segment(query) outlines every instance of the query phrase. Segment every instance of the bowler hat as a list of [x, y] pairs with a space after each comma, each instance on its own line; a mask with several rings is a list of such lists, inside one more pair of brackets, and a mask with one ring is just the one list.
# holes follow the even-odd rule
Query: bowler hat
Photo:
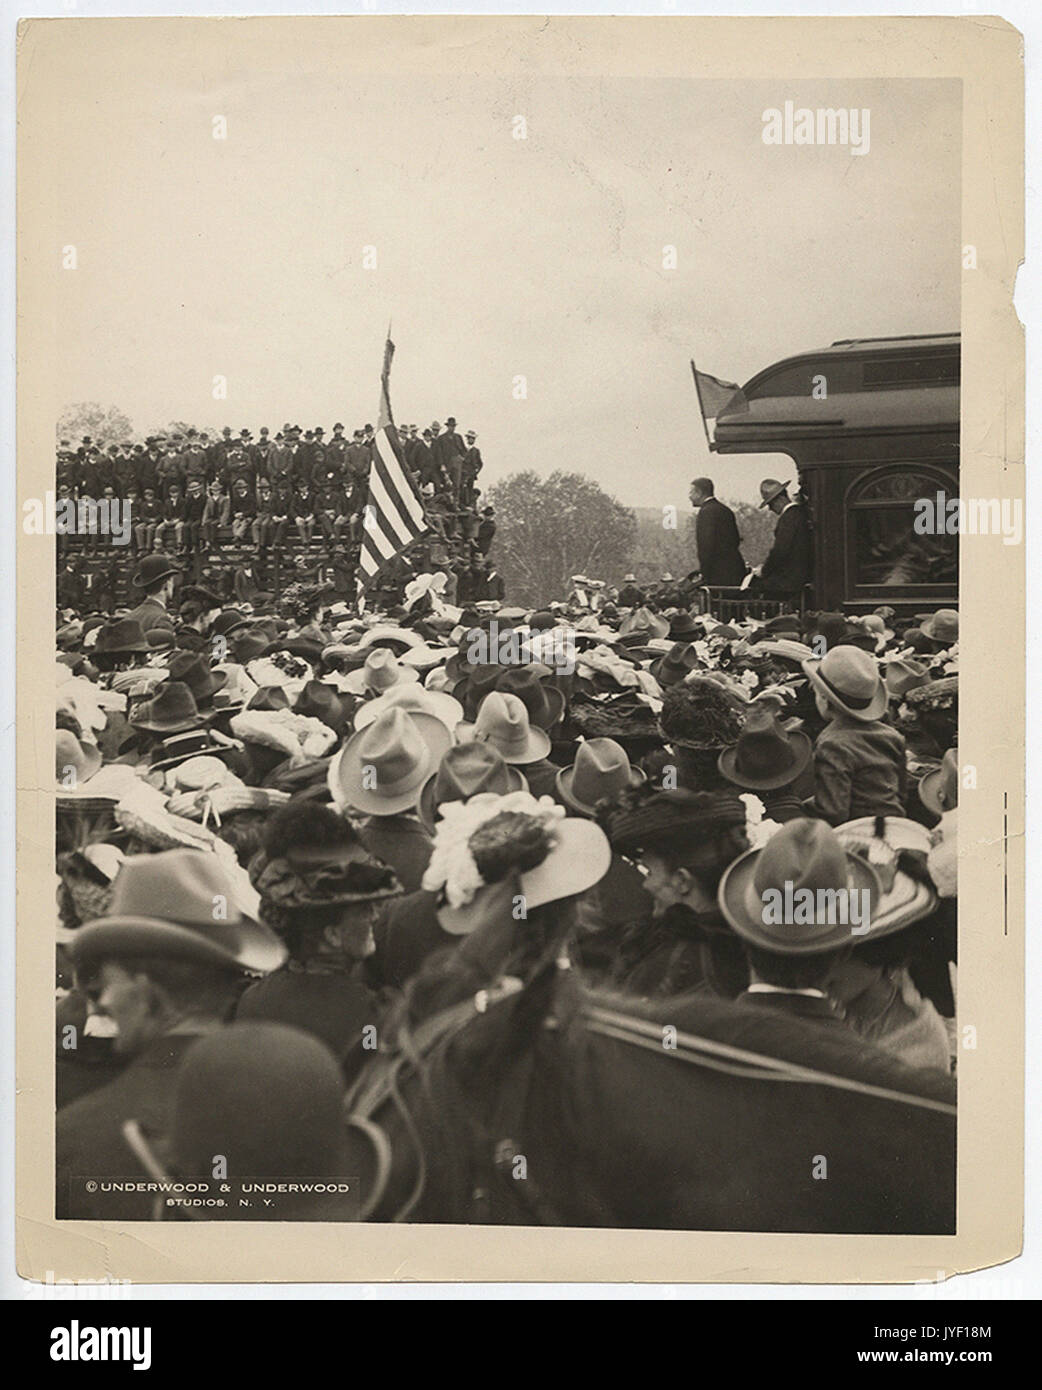
[[813, 750], [811, 740], [803, 732], [786, 730], [770, 706], [751, 706], [736, 744], [720, 753], [718, 760], [719, 772], [732, 784], [751, 791], [776, 789], [791, 784], [809, 764]]
[[631, 765], [625, 750], [611, 738], [594, 737], [579, 744], [574, 764], [561, 770], [556, 776], [555, 785], [559, 797], [567, 806], [583, 815], [593, 816], [598, 801], [614, 796], [625, 788], [639, 785], [645, 781], [644, 773]]
[[527, 781], [517, 767], [507, 764], [492, 744], [472, 742], [451, 746], [444, 754], [436, 772], [430, 776], [421, 789], [417, 802], [417, 810], [420, 821], [430, 833], [434, 833], [438, 808], [444, 804], [457, 801], [464, 802], [474, 795], [481, 793], [507, 794], [514, 791], [528, 789]]
[[237, 609], [225, 609], [218, 614], [211, 626], [211, 635], [226, 638], [248, 625], [248, 621], [245, 615]]
[[[269, 929], [245, 915], [237, 901], [232, 882], [216, 856], [196, 849], [176, 849], [128, 857], [113, 882], [108, 914], [80, 927], [68, 947], [77, 969], [109, 957], [158, 957], [197, 962], [223, 968], [267, 973], [285, 960], [286, 950]], [[224, 915], [219, 917], [214, 906], [220, 901]]]
[[[760, 848], [755, 848], [738, 857], [724, 872], [718, 888], [718, 902], [725, 919], [742, 938], [754, 946], [781, 955], [799, 955], [835, 950], [869, 937], [871, 919], [883, 891], [876, 870], [858, 855], [845, 849], [836, 832], [823, 821], [803, 818], [785, 824]], [[839, 892], [869, 894], [866, 920], [852, 923], [850, 913], [836, 909], [844, 902], [835, 895]], [[813, 894], [809, 910], [796, 910], [796, 894], [803, 900], [803, 890]], [[780, 912], [768, 910], [773, 902], [784, 909]], [[851, 928], [869, 928], [855, 936]], [[791, 900], [793, 911], [783, 908]]]
[[170, 576], [181, 573], [181, 569], [167, 556], [161, 553], [154, 553], [146, 556], [138, 565], [131, 580], [132, 585], [137, 588], [147, 588]]

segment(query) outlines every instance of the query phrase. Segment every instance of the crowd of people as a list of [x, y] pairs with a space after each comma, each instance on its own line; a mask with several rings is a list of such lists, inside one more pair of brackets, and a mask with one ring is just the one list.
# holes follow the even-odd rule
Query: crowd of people
[[[695, 610], [669, 575], [653, 589], [574, 576], [571, 593], [534, 611], [451, 592], [444, 568], [417, 574], [394, 601], [360, 611], [327, 585], [296, 581], [278, 596], [232, 603], [186, 576], [169, 531], [158, 550], [146, 529], [132, 576], [134, 603], [105, 614], [63, 605], [57, 624], [57, 1216], [150, 1218], [155, 1199], [138, 1190], [89, 1192], [84, 1178], [209, 1174], [213, 1154], [227, 1155], [230, 1176], [312, 1176], [347, 1088], [374, 1063], [366, 1042], [417, 980], [436, 980], [466, 957], [475, 988], [526, 976], [532, 958], [522, 950], [480, 973], [479, 934], [510, 929], [519, 902], [567, 909], [569, 961], [582, 978], [641, 1002], [700, 992], [741, 1011], [766, 1010], [853, 1038], [865, 1054], [939, 1076], [955, 1068], [958, 613], [948, 610], [899, 621], [891, 608], [864, 615], [795, 612], [725, 624]], [[176, 498], [178, 483], [236, 494], [324, 469], [362, 485], [366, 432], [349, 443], [335, 426], [339, 464], [317, 431], [256, 444], [185, 442], [80, 456], [66, 486], [98, 489], [104, 466]], [[422, 444], [416, 476], [445, 497], [449, 517], [472, 505], [481, 456]], [[789, 886], [816, 894], [808, 911], [775, 921], [760, 905]], [[870, 907], [835, 921], [835, 894], [858, 889]]]
[[[198, 579], [232, 596], [275, 588], [305, 573], [334, 572], [344, 576], [341, 592], [346, 594], [357, 566], [369, 493], [369, 474], [377, 437], [371, 423], [350, 432], [338, 421], [328, 435], [322, 426], [304, 430], [287, 423], [275, 434], [225, 427], [217, 438], [193, 429], [101, 446], [86, 435], [77, 443], [60, 439], [56, 467], [57, 501], [118, 501], [129, 511], [127, 549], [136, 558], [155, 553], [178, 559]], [[433, 568], [443, 570], [460, 602], [501, 598], [503, 581], [489, 555], [495, 533], [494, 508], [482, 503], [478, 479], [484, 465], [474, 430], [458, 433], [454, 417], [422, 429], [415, 425], [398, 427], [401, 459], [424, 508], [429, 529], [381, 578], [389, 597], [400, 592], [409, 578]], [[111, 609], [120, 569], [107, 535], [89, 531], [60, 536], [62, 596], [81, 607], [89, 595]]]

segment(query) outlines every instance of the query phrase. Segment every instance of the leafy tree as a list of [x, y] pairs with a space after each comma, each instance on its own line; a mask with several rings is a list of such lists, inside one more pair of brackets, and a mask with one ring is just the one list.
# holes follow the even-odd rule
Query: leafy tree
[[88, 436], [100, 446], [123, 442], [132, 438], [134, 432], [132, 422], [121, 410], [114, 406], [104, 407], [96, 402], [83, 402], [65, 406], [59, 418], [57, 428], [57, 439], [68, 439], [74, 448], [78, 445], [83, 436]]
[[727, 501], [735, 514], [740, 536], [742, 553], [751, 568], [761, 565], [769, 552], [772, 544], [776, 521], [775, 515], [766, 508], [744, 501], [739, 502]]
[[503, 575], [508, 601], [533, 606], [566, 597], [572, 573], [585, 573], [592, 577], [615, 578], [625, 571], [637, 537], [637, 517], [590, 479], [580, 474], [556, 471], [543, 480], [534, 471], [528, 470], [509, 476], [491, 488], [486, 501], [495, 507], [497, 529], [492, 551]]

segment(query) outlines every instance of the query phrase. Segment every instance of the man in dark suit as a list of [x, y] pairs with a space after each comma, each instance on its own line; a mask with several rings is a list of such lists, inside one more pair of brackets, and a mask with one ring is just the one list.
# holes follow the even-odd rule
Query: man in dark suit
[[804, 586], [811, 581], [813, 572], [813, 545], [808, 509], [802, 500], [791, 501], [786, 485], [774, 479], [766, 479], [761, 482], [761, 507], [766, 506], [778, 517], [772, 548], [759, 571], [759, 590], [767, 597], [798, 601]]
[[165, 554], [155, 553], [144, 558], [137, 567], [131, 581], [132, 590], [142, 595], [141, 602], [125, 616], [139, 622], [146, 635], [150, 631], [161, 628], [173, 631], [175, 621], [167, 608], [173, 597], [177, 577], [181, 570]]
[[442, 469], [450, 484], [450, 495], [454, 504], [459, 505], [463, 465], [466, 448], [463, 441], [455, 432], [456, 420], [450, 416], [446, 422], [445, 433], [438, 435], [433, 444], [433, 453], [435, 464]]
[[698, 513], [696, 521], [696, 541], [702, 585], [718, 587], [733, 587], [741, 584], [748, 569], [740, 550], [740, 538], [734, 512], [716, 498], [713, 481], [702, 476], [691, 483], [690, 500]]

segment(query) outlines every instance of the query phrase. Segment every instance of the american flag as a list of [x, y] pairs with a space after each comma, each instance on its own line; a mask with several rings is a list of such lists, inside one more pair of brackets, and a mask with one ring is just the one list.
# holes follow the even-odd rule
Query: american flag
[[395, 346], [388, 335], [385, 349], [381, 383], [381, 393], [374, 450], [369, 476], [369, 486], [359, 564], [362, 585], [368, 584], [391, 559], [402, 551], [429, 528], [421, 501], [406, 469], [389, 402], [389, 375]]

